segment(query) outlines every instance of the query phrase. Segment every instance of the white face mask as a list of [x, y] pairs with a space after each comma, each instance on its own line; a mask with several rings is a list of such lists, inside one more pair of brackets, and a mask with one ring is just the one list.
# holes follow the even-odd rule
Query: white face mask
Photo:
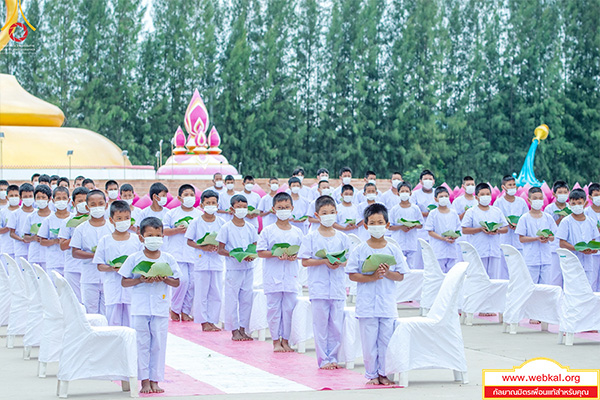
[[568, 199], [568, 194], [559, 194], [556, 196], [556, 200], [560, 203], [565, 203]]
[[396, 180], [392, 180], [392, 184], [393, 188], [397, 189], [398, 185], [403, 182], [400, 180], [394, 179]]
[[271, 184], [270, 187], [271, 191], [277, 191], [279, 189], [279, 185], [274, 183], [275, 184]]
[[77, 204], [76, 208], [78, 212], [78, 213], [83, 214], [88, 214], [88, 212], [86, 202], [82, 202], [82, 203]]
[[185, 196], [187, 197], [183, 197], [183, 206], [187, 208], [190, 208], [194, 206], [196, 200], [195, 196]]
[[475, 186], [473, 185], [467, 185], [469, 186], [465, 186], [465, 192], [470, 195], [472, 195], [475, 191]]
[[55, 191], [53, 190], [57, 188], [57, 184], [52, 184], [51, 186], [51, 190], [53, 191]]
[[211, 215], [216, 213], [218, 208], [217, 206], [211, 205], [210, 206], [206, 206], [203, 208], [204, 212]]
[[14, 207], [19, 205], [20, 201], [19, 197], [11, 197], [9, 198], [8, 199], [9, 205]]
[[372, 179], [368, 180], [368, 183], [376, 184], [376, 180], [375, 179]]
[[34, 199], [32, 198], [24, 198], [22, 201], [23, 205], [26, 205], [24, 206], [29, 207], [33, 205], [34, 201]]
[[533, 200], [531, 201], [531, 205], [532, 209], [537, 210], [541, 210], [542, 206], [543, 208], [544, 200], [539, 200], [539, 199], [537, 200]]
[[0, 191], [0, 198], [1, 200], [5, 200], [7, 196], [7, 191]]
[[430, 179], [426, 179], [422, 181], [423, 185], [424, 188], [428, 190], [433, 188], [434, 182], [434, 181]]
[[68, 206], [68, 201], [64, 200], [60, 200], [62, 201], [55, 201], [54, 203], [57, 210], [65, 210]]
[[516, 188], [510, 188], [512, 189], [507, 189], [506, 193], [510, 196], [514, 196], [516, 194], [517, 190]]
[[592, 196], [592, 201], [595, 206], [600, 206], [600, 196], [594, 196], [593, 198]]
[[399, 195], [400, 200], [403, 201], [407, 201], [409, 200], [411, 196], [410, 193], [404, 192], [400, 192]]
[[159, 197], [158, 204], [159, 206], [164, 207], [167, 203], [167, 197]]
[[321, 192], [322, 195], [330, 196], [332, 192], [330, 188], [324, 188], [326, 189], [322, 189]]
[[106, 212], [104, 207], [94, 207], [90, 208], [90, 213], [91, 217], [96, 218], [101, 218], [105, 216], [105, 212]]
[[375, 193], [369, 193], [365, 195], [366, 199], [370, 201], [373, 201], [377, 198], [377, 194]]
[[223, 186], [223, 181], [221, 180], [217, 180], [219, 181], [215, 181], [214, 186], [217, 188], [222, 188]]
[[254, 184], [250, 183], [246, 184], [245, 183], [245, 187], [244, 185], [246, 191], [251, 192], [254, 186]]
[[132, 206], [133, 204], [133, 199], [127, 199], [123, 201], [126, 201], [129, 206]]
[[126, 220], [124, 221], [119, 221], [115, 222], [115, 228], [117, 231], [122, 233], [127, 231], [131, 226], [131, 220]]
[[449, 197], [440, 197], [438, 202], [440, 206], [445, 207], [449, 206], [450, 205], [450, 201]]
[[35, 189], [39, 184], [39, 182], [34, 182], [33, 185]]
[[331, 227], [337, 220], [337, 214], [329, 214], [325, 215], [319, 216], [321, 224], [326, 227]]
[[353, 196], [351, 196], [345, 195], [347, 196], [343, 196], [343, 201], [347, 203], [351, 203], [353, 200]]
[[108, 194], [108, 198], [112, 200], [117, 199], [118, 195], [118, 190], [110, 190], [106, 193]]
[[301, 183], [303, 181], [304, 177], [305, 176], [298, 175], [297, 177], [300, 181]]
[[482, 195], [484, 196], [479, 196], [479, 204], [483, 206], [489, 206], [491, 202], [491, 196], [489, 195]]
[[160, 249], [163, 244], [163, 238], [161, 237], [145, 237], [144, 240], [144, 245], [147, 250], [152, 251], [156, 251]]
[[36, 203], [39, 209], [45, 209], [48, 205], [48, 200], [37, 200]]
[[275, 213], [278, 219], [282, 220], [283, 221], [288, 220], [292, 215], [292, 210], [276, 210]]
[[371, 236], [377, 239], [381, 238], [385, 234], [386, 230], [386, 226], [384, 225], [373, 225], [369, 226], [366, 227], [368, 231]]
[[353, 178], [350, 177], [343, 177], [342, 179], [342, 183], [345, 185], [349, 185], [351, 183], [351, 179]]
[[236, 208], [234, 212], [236, 217], [242, 219], [246, 217], [248, 213], [248, 208]]
[[570, 208], [573, 213], [574, 214], [579, 215], [583, 213], [584, 211], [584, 205], [571, 205]]
[[233, 183], [230, 183], [226, 184], [227, 191], [228, 190], [232, 190], [234, 189], [234, 185]]
[[297, 186], [295, 186], [291, 188], [291, 192], [294, 194], [298, 194], [299, 193], [301, 188]]
[[328, 175], [324, 175], [320, 177], [319, 180], [320, 181], [329, 181], [329, 177]]

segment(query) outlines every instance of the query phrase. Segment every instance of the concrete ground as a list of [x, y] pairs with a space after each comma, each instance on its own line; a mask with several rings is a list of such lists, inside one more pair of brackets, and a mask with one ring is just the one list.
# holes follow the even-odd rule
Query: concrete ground
[[[557, 344], [557, 334], [537, 331], [520, 326], [517, 336], [502, 333], [502, 325], [475, 318], [475, 326], [463, 326], [463, 332], [470, 384], [464, 385], [453, 382], [453, 375], [451, 370], [418, 370], [409, 372], [409, 384], [407, 388], [372, 390], [367, 393], [363, 390], [343, 391], [297, 392], [285, 393], [286, 400], [306, 399], [342, 399], [346, 400], [363, 399], [365, 395], [376, 394], [380, 400], [397, 399], [399, 395], [412, 399], [478, 399], [482, 397], [482, 369], [497, 368], [512, 368], [531, 358], [540, 357], [552, 358], [565, 366], [576, 368], [600, 368], [600, 342], [576, 338], [575, 345], [569, 347]], [[44, 379], [37, 378], [37, 349], [33, 349], [31, 361], [23, 361], [21, 339], [17, 339], [15, 349], [5, 348], [5, 327], [0, 329], [0, 376], [3, 383], [3, 392], [0, 398], [9, 399], [37, 400], [56, 399], [56, 376], [58, 364], [48, 365], [48, 377]], [[120, 392], [118, 386], [109, 381], [73, 381], [69, 387], [69, 399], [127, 399], [129, 394]], [[226, 399], [263, 400], [280, 399], [282, 394], [276, 393], [267, 394], [247, 394], [203, 396], [203, 399]], [[400, 305], [400, 317], [413, 316], [418, 315], [418, 309], [405, 305]], [[356, 371], [364, 372], [361, 363], [356, 363]], [[160, 397], [183, 400], [193, 397]], [[233, 374], [223, 379], [236, 379]], [[307, 350], [308, 355], [314, 355], [314, 351]], [[313, 348], [309, 343], [307, 349]]]

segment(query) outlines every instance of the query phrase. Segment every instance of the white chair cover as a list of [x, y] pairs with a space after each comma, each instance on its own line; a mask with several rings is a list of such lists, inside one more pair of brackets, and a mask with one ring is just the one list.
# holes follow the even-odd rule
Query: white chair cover
[[561, 309], [559, 328], [560, 332], [574, 333], [600, 329], [600, 293], [593, 292], [579, 259], [571, 252], [565, 249], [557, 249], [563, 276], [564, 288], [564, 296]]
[[35, 346], [39, 346], [41, 342], [43, 319], [43, 308], [38, 279], [30, 263], [22, 257], [19, 260], [23, 272], [23, 276], [29, 297], [29, 305], [27, 313], [27, 322], [26, 331], [23, 340], [24, 347]]
[[469, 263], [463, 289], [463, 298], [461, 306], [462, 310], [467, 313], [497, 312], [504, 313], [506, 302], [506, 294], [508, 287], [508, 280], [490, 279], [484, 267], [480, 257], [476, 249], [469, 243], [465, 241], [459, 242], [460, 247], [461, 245], [463, 260]]
[[312, 323], [313, 319], [311, 306], [309, 298], [305, 296], [299, 296], [292, 315], [292, 324], [289, 342], [291, 346], [295, 346], [305, 342], [313, 338], [314, 334]]
[[[357, 282], [351, 281], [348, 274], [345, 274], [346, 287], [348, 290], [348, 294], [351, 296], [356, 296], [357, 294]], [[352, 234], [348, 234], [348, 239], [349, 238], [351, 242], [351, 246], [350, 250], [354, 249], [355, 248], [362, 243], [361, 239], [355, 234], [351, 233]]]
[[0, 326], [8, 325], [9, 319], [10, 309], [11, 295], [9, 277], [7, 271], [4, 266], [4, 258], [0, 262]]
[[69, 381], [82, 379], [118, 380], [127, 381], [133, 377], [137, 377], [137, 354], [136, 331], [130, 328], [113, 326], [91, 327], [73, 291], [64, 278], [55, 271], [52, 271], [63, 311], [65, 328], [59, 364], [58, 381]]
[[7, 335], [24, 335], [26, 331], [27, 321], [27, 312], [29, 304], [29, 300], [25, 285], [25, 282], [20, 268], [17, 264], [15, 260], [6, 254], [3, 254], [8, 270], [11, 298], [11, 304], [7, 331]]
[[425, 309], [430, 309], [440, 289], [446, 275], [443, 273], [433, 249], [429, 243], [420, 238], [418, 240], [421, 247], [424, 266], [423, 273], [423, 282], [422, 286], [420, 306]]
[[525, 261], [521, 253], [516, 248], [502, 243], [501, 247], [504, 254], [510, 277], [508, 286], [506, 302], [506, 308], [504, 314], [504, 322], [508, 324], [517, 324], [524, 318], [528, 318], [554, 324], [558, 324], [559, 320], [559, 312], [562, 295], [562, 291], [560, 287], [552, 285], [538, 284], [534, 284]]
[[355, 307], [345, 307], [343, 325], [341, 335], [342, 335], [340, 348], [338, 354], [338, 361], [346, 363], [346, 368], [353, 368], [356, 359], [362, 356], [362, 347], [359, 327], [355, 312]]
[[467, 372], [467, 366], [464, 351], [464, 347], [458, 312], [456, 312], [460, 288], [463, 282], [468, 263], [462, 262], [455, 265], [447, 274], [431, 309], [426, 317], [399, 318], [387, 349], [385, 371], [386, 375], [404, 372], [415, 369], [449, 368], [456, 371]]
[[265, 330], [268, 328], [267, 311], [267, 301], [265, 293], [262, 289], [253, 289], [253, 300], [250, 317], [249, 326], [249, 334], [256, 331]]
[[420, 301], [421, 299], [424, 273], [422, 269], [410, 269], [408, 273], [404, 274], [404, 277], [402, 281], [396, 283], [396, 296], [397, 294], [396, 302], [398, 303], [412, 301]]

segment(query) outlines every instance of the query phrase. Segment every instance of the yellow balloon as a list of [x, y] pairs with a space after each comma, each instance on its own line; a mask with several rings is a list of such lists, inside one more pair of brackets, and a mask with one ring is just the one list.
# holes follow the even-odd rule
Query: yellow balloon
[[539, 141], [544, 140], [546, 139], [549, 133], [549, 128], [546, 124], [542, 124], [535, 129], [534, 134], [535, 138]]

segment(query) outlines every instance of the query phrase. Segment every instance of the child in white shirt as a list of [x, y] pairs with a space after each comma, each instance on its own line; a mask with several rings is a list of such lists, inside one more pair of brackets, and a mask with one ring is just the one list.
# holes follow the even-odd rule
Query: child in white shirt
[[469, 176], [464, 176], [462, 182], [462, 187], [464, 190], [464, 194], [454, 199], [452, 206], [462, 220], [466, 211], [470, 208], [477, 205], [478, 203], [474, 196], [475, 190], [475, 182], [473, 177]]
[[378, 191], [376, 186], [373, 182], [369, 182], [364, 185], [363, 192], [363, 197], [361, 197], [365, 200], [361, 202], [357, 205], [357, 209], [359, 216], [358, 228], [355, 232], [362, 241], [367, 241], [370, 237], [365, 227], [365, 223], [362, 219], [363, 214], [365, 209], [369, 206], [377, 202], [382, 204], [378, 199]]
[[134, 221], [130, 230], [136, 234], [138, 233], [138, 228], [142, 218], [142, 209], [134, 206], [133, 203], [135, 196], [134, 187], [130, 184], [125, 183], [119, 188], [121, 201], [122, 200], [126, 201], [129, 206], [131, 210], [131, 217]]
[[219, 217], [220, 217], [226, 222], [232, 220], [232, 215], [230, 201], [232, 197], [236, 194], [235, 187], [235, 178], [231, 175], [227, 175], [225, 178], [225, 190], [219, 194], [219, 208], [217, 212]]
[[274, 223], [278, 220], [275, 215], [272, 211], [272, 202], [274, 197], [279, 189], [279, 182], [277, 178], [271, 177], [269, 180], [269, 184], [270, 192], [266, 194], [260, 200], [257, 208], [260, 212], [260, 215], [262, 219], [262, 225], [263, 229], [267, 226]]
[[8, 206], [1, 209], [0, 212], [1, 225], [0, 232], [0, 252], [7, 254], [12, 258], [15, 259], [14, 248], [14, 244], [15, 240], [10, 236], [10, 229], [8, 226], [8, 221], [12, 213], [20, 209], [19, 187], [16, 185], [8, 185], [7, 190]]
[[359, 230], [358, 225], [362, 219], [359, 209], [353, 202], [354, 196], [354, 188], [350, 185], [343, 185], [341, 191], [342, 201], [338, 204], [337, 222], [332, 226], [336, 229], [347, 233], [353, 233], [357, 234]]
[[29, 246], [27, 259], [31, 263], [35, 263], [39, 265], [45, 270], [46, 268], [46, 248], [41, 245], [41, 237], [37, 234], [43, 221], [53, 214], [49, 206], [52, 195], [52, 191], [47, 185], [39, 185], [34, 191], [34, 197], [38, 208], [30, 214], [28, 216], [25, 224], [26, 233], [32, 236], [33, 239]]
[[[351, 254], [346, 270], [351, 280], [357, 282], [356, 313], [359, 323], [365, 368], [365, 377], [370, 380], [366, 384], [380, 385], [390, 385], [394, 383], [385, 376], [385, 355], [389, 341], [394, 331], [394, 322], [398, 316], [396, 305], [396, 286], [395, 282], [403, 280], [404, 274], [408, 272], [408, 268], [401, 250], [398, 246], [387, 241], [384, 236], [389, 223], [386, 206], [379, 204], [372, 204], [365, 210], [364, 216], [371, 238], [354, 249]], [[385, 263], [380, 263], [376, 271], [368, 273], [363, 273], [362, 268], [367, 258], [374, 254], [384, 254], [393, 256], [396, 262], [392, 265]]]
[[[562, 221], [570, 211], [567, 203], [569, 196], [569, 185], [564, 181], [558, 180], [554, 182], [552, 189], [555, 201], [547, 206], [543, 211], [553, 218], [558, 227]], [[562, 287], [563, 281], [559, 258], [556, 252], [560, 245], [560, 240], [555, 240], [549, 243], [552, 253], [551, 282], [549, 283]]]
[[309, 206], [309, 199], [300, 195], [300, 190], [302, 186], [300, 180], [296, 177], [288, 179], [288, 184], [293, 203], [292, 219], [290, 219], [291, 224], [301, 230], [305, 234], [308, 229], [308, 218], [303, 218], [309, 216], [308, 210]]
[[[420, 254], [417, 250], [418, 244], [418, 231], [422, 226], [424, 219], [421, 209], [411, 201], [411, 185], [407, 182], [403, 182], [398, 187], [400, 203], [392, 208], [389, 214], [391, 237], [397, 242], [406, 258], [409, 268], [414, 269], [422, 268], [422, 260], [418, 259]], [[418, 225], [408, 226], [400, 220], [417, 221]]]
[[435, 189], [435, 198], [438, 206], [430, 212], [424, 226], [424, 230], [428, 232], [431, 239], [429, 242], [434, 251], [439, 264], [443, 272], [446, 273], [456, 264], [458, 257], [457, 245], [453, 236], [443, 236], [443, 233], [460, 231], [461, 221], [456, 212], [450, 205], [449, 192], [445, 187], [440, 186]]
[[[261, 197], [258, 193], [252, 191], [255, 185], [255, 181], [253, 177], [248, 175], [243, 178], [244, 190], [240, 193], [246, 198], [249, 211], [245, 219], [250, 225], [254, 226], [258, 232], [258, 213], [257, 213]], [[250, 212], [250, 207], [254, 208], [255, 212]]]
[[14, 211], [10, 214], [6, 225], [9, 229], [10, 233], [10, 237], [14, 240], [14, 253], [16, 261], [20, 257], [27, 259], [29, 246], [34, 239], [33, 235], [29, 235], [30, 226], [27, 226], [27, 221], [28, 217], [34, 210], [34, 187], [28, 183], [24, 183], [19, 188], [19, 195], [22, 204], [20, 208]]
[[142, 220], [148, 217], [156, 217], [162, 220], [168, 211], [165, 207], [167, 203], [168, 199], [167, 195], [168, 193], [168, 188], [163, 184], [159, 182], [156, 182], [151, 185], [149, 192], [149, 195], [153, 203], [148, 207], [144, 208], [141, 213], [140, 217]]
[[292, 314], [296, 303], [297, 295], [300, 289], [298, 279], [299, 267], [297, 257], [297, 253], [291, 254], [284, 253], [278, 257], [272, 254], [273, 245], [286, 243], [292, 246], [301, 246], [303, 235], [301, 230], [291, 225], [289, 221], [292, 215], [293, 206], [291, 196], [283, 191], [274, 196], [272, 203], [272, 208], [277, 218], [277, 222], [264, 228], [259, 236], [257, 247], [259, 257], [264, 258], [263, 275], [263, 287], [267, 300], [267, 318], [275, 352], [292, 352], [288, 342], [290, 338]]
[[393, 172], [390, 179], [391, 185], [390, 189], [382, 194], [380, 201], [385, 205], [388, 210], [390, 210], [400, 202], [399, 196], [398, 187], [402, 182], [402, 174], [399, 172]]
[[40, 239], [40, 243], [45, 249], [46, 270], [49, 274], [51, 270], [56, 270], [59, 274], [64, 275], [65, 259], [65, 252], [61, 250], [60, 245], [59, 233], [61, 228], [65, 226], [71, 215], [68, 210], [69, 196], [69, 190], [64, 187], [60, 186], [54, 190], [53, 197], [53, 202], [57, 211], [52, 214], [43, 221], [38, 233]]
[[519, 250], [522, 250], [523, 246], [519, 239], [519, 235], [515, 234], [516, 225], [511, 223], [508, 217], [511, 216], [515, 216], [520, 217], [530, 211], [529, 208], [524, 199], [516, 196], [517, 188], [515, 179], [512, 175], [503, 176], [502, 183], [502, 188], [504, 191], [504, 195], [495, 201], [494, 206], [499, 208], [507, 219], [508, 225], [508, 230], [507, 234], [501, 236], [501, 240], [503, 244], [507, 244], [512, 246]]

